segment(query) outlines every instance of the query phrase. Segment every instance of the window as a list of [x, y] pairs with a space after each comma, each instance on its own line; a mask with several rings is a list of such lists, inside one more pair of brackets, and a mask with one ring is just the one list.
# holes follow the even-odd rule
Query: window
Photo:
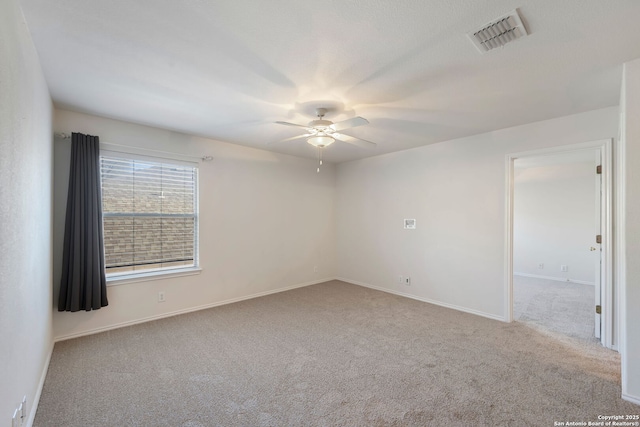
[[154, 272], [174, 272], [181, 269], [198, 267], [198, 212], [197, 205], [198, 171], [196, 165], [118, 153], [110, 153], [101, 155], [101, 173], [105, 266], [107, 277], [111, 279], [129, 277]]

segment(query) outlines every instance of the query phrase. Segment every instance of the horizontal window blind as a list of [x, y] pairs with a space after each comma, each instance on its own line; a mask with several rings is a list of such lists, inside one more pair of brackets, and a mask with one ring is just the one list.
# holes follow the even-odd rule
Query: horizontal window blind
[[106, 274], [112, 274], [191, 266], [197, 266], [197, 168], [189, 166], [154, 161], [102, 155], [101, 160], [101, 173], [105, 262]]

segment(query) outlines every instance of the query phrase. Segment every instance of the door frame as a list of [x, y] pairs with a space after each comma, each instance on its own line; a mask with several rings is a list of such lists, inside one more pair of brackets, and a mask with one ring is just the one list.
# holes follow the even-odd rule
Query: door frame
[[600, 280], [601, 278], [601, 342], [605, 347], [614, 348], [614, 344], [619, 342], [614, 336], [614, 318], [614, 310], [619, 310], [618, 306], [614, 308], [613, 292], [612, 211], [613, 181], [612, 139], [604, 139], [594, 141], [507, 154], [506, 159], [506, 219], [505, 242], [505, 322], [513, 322], [513, 234], [514, 212], [514, 190], [515, 186], [514, 167], [515, 160], [524, 158], [550, 156], [568, 153], [579, 150], [592, 149], [600, 151], [602, 168], [601, 227], [602, 243]]

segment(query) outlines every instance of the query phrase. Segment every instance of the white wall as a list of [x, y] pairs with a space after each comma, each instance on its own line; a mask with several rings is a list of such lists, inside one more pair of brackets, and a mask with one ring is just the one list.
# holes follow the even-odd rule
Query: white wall
[[[511, 128], [342, 164], [337, 167], [337, 244], [338, 276], [347, 280], [500, 319], [506, 318], [505, 293], [505, 159], [506, 154], [548, 147], [565, 145], [615, 137], [618, 129], [618, 108], [614, 107]], [[417, 218], [417, 230], [403, 230], [403, 218]], [[397, 275], [410, 275], [413, 283], [409, 286], [397, 283]]]
[[622, 305], [622, 333], [625, 339], [625, 344], [622, 349], [622, 396], [640, 405], [640, 261], [640, 202], [640, 59], [624, 64], [621, 104], [621, 133], [622, 149], [624, 153], [623, 167], [626, 175], [623, 182], [624, 190], [624, 202], [622, 206], [622, 215], [625, 238], [621, 250], [625, 263], [623, 274]]
[[[596, 220], [595, 156], [591, 162], [557, 164], [515, 169], [513, 250], [514, 250], [513, 266], [514, 274], [545, 277], [594, 285], [596, 258], [599, 252], [589, 250], [590, 246], [595, 246]], [[560, 265], [567, 265], [568, 271], [562, 273]], [[543, 263], [543, 269], [539, 268], [539, 263]]]
[[[67, 337], [199, 307], [325, 280], [335, 276], [335, 251], [334, 203], [335, 171], [332, 165], [325, 165], [321, 173], [317, 174], [315, 161], [288, 156], [139, 125], [56, 109], [54, 117], [55, 132], [80, 132], [99, 136], [102, 142], [132, 146], [197, 156], [213, 155], [214, 161], [200, 163], [200, 263], [203, 271], [198, 275], [149, 281], [108, 287], [109, 306], [92, 312], [53, 312], [55, 338]], [[55, 146], [54, 246], [56, 255], [54, 276], [55, 296], [59, 287], [61, 257], [68, 176], [70, 141], [56, 139]], [[165, 291], [166, 302], [157, 303], [158, 291]]]
[[2, 0], [0, 4], [0, 425], [9, 426], [14, 410], [26, 394], [27, 400], [28, 418], [34, 415], [33, 407], [52, 347], [51, 328], [51, 262], [52, 198], [51, 180], [52, 174], [52, 104], [34, 47], [17, 0]]

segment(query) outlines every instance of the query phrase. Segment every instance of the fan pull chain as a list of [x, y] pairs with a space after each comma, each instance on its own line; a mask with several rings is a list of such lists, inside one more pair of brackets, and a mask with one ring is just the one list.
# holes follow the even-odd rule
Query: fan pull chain
[[318, 147], [318, 162], [317, 173], [321, 172], [320, 171], [320, 166], [323, 164], [322, 159], [322, 148], [320, 147]]

